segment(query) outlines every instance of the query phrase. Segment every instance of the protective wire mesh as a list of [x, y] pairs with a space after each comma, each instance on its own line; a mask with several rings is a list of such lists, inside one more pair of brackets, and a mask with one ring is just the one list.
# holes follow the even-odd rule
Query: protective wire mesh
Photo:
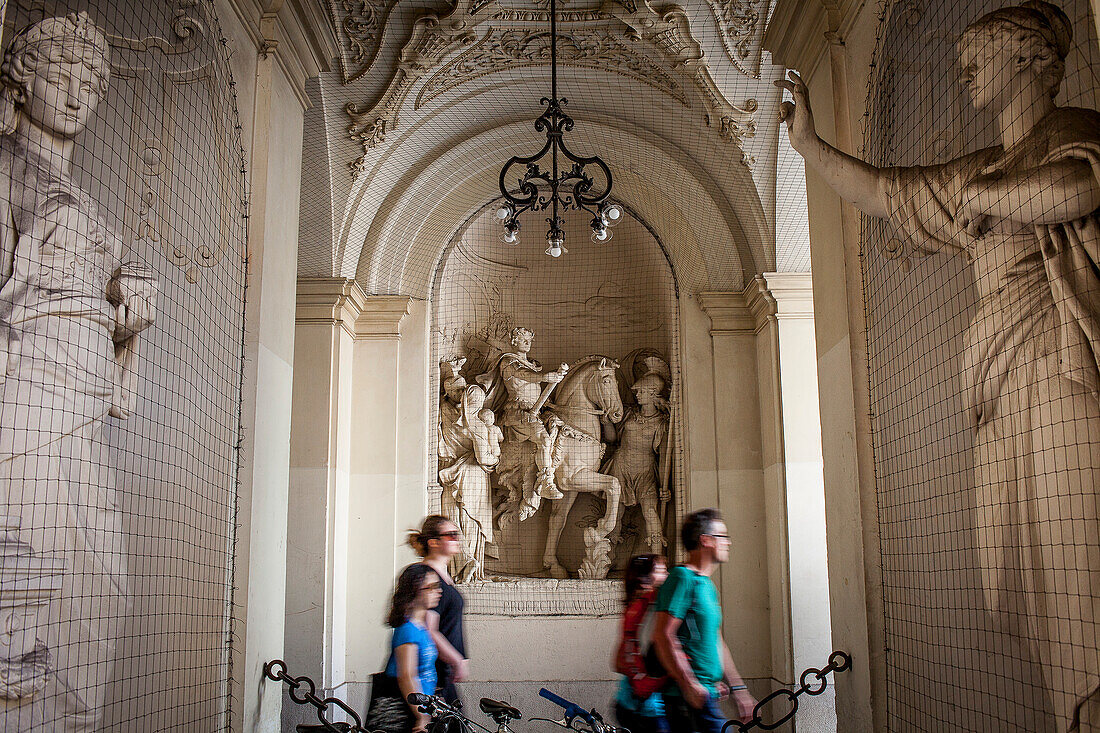
[[[631, 212], [606, 245], [589, 243], [588, 213], [565, 213], [567, 255], [553, 260], [545, 255], [545, 213], [526, 213], [517, 249], [499, 243], [500, 224], [493, 216], [501, 167], [510, 156], [531, 154], [547, 140], [532, 124], [545, 109], [539, 99], [550, 94], [549, 3], [539, 0], [495, 0], [467, 3], [365, 1], [330, 3], [341, 41], [341, 66], [308, 87], [317, 107], [307, 112], [298, 276], [353, 277], [368, 294], [402, 294], [429, 301], [432, 367], [428, 477], [436, 479], [439, 458], [461, 478], [469, 464], [457, 465], [455, 451], [469, 458], [468, 435], [442, 447], [437, 432], [441, 412], [448, 430], [461, 407], [461, 387], [448, 399], [436, 366], [447, 359], [468, 358], [458, 370], [468, 387], [506, 351], [512, 326], [534, 330], [533, 356], [548, 371], [595, 354], [636, 362], [616, 375], [621, 401], [633, 408], [632, 383], [646, 374], [645, 356], [664, 361], [658, 418], [626, 422], [641, 433], [673, 425], [666, 447], [637, 452], [638, 473], [668, 473], [673, 495], [647, 524], [636, 505], [623, 515], [622, 531], [599, 535], [600, 500], [583, 492], [565, 522], [561, 547], [547, 551], [550, 505], [508, 491], [508, 468], [494, 469], [468, 503], [494, 529], [486, 560], [475, 575], [499, 578], [619, 578], [625, 558], [660, 544], [655, 526], [671, 541], [686, 500], [678, 296], [703, 291], [739, 291], [759, 271], [808, 269], [806, 237], [788, 237], [782, 265], [776, 263], [776, 205], [797, 206], [805, 186], [775, 191], [778, 130], [772, 123], [779, 95], [770, 80], [780, 73], [760, 55], [768, 2], [691, 2], [661, 11], [631, 2], [562, 1], [558, 8], [559, 93], [576, 123], [565, 140], [578, 155], [600, 155], [614, 174], [613, 198]], [[549, 594], [536, 598], [499, 587], [482, 608], [491, 613], [600, 613], [579, 603], [596, 597], [607, 614], [621, 611], [616, 590], [548, 583]], [[449, 488], [429, 486], [429, 508], [448, 510]], [[615, 440], [595, 456], [592, 465], [608, 471]], [[490, 393], [496, 427], [511, 419]], [[459, 524], [469, 539], [479, 534], [466, 519]], [[588, 436], [602, 432], [598, 421], [586, 420]]]
[[[377, 2], [332, 4], [343, 45], [342, 70], [323, 74], [312, 92], [319, 107], [307, 114], [307, 140], [326, 140], [324, 157], [306, 156], [298, 272], [303, 275], [356, 277], [368, 293], [426, 296], [442, 249], [471, 214], [498, 196], [497, 176], [507, 156], [535, 151], [546, 138], [531, 125], [543, 109], [538, 99], [549, 94], [547, 2], [495, 0], [483, 3]], [[616, 198], [642, 215], [659, 232], [684, 291], [740, 289], [748, 276], [775, 269], [774, 226], [775, 95], [767, 63], [761, 72], [759, 44], [767, 2], [686, 3], [683, 25], [630, 3], [562, 2], [559, 11], [559, 94], [569, 100], [564, 110], [578, 122], [567, 141], [581, 155], [601, 154], [614, 173]], [[745, 14], [743, 21], [715, 17], [722, 7]], [[429, 12], [448, 19], [437, 24], [425, 19]], [[416, 58], [416, 67], [401, 66], [400, 58]]]
[[[531, 492], [533, 476], [512, 469], [509, 453], [518, 437], [508, 403], [519, 394], [513, 383], [489, 390], [488, 400], [507, 441], [499, 464], [485, 483], [475, 466], [476, 482], [447, 472], [456, 452], [436, 442], [432, 457], [441, 456], [440, 488], [431, 490], [436, 505], [457, 518], [473, 513], [475, 485], [490, 495], [482, 523], [492, 525], [482, 576], [507, 580], [522, 577], [554, 577], [619, 577], [627, 559], [642, 552], [666, 552], [665, 538], [674, 544], [683, 501], [677, 290], [667, 258], [652, 232], [628, 213], [607, 243], [589, 243], [586, 217], [566, 218], [567, 253], [559, 259], [548, 258], [539, 248], [502, 244], [501, 227], [493, 205], [473, 218], [448, 250], [438, 270], [433, 295], [433, 362], [442, 364], [434, 408], [440, 411], [440, 438], [446, 445], [462, 403], [462, 385], [488, 384], [501, 355], [517, 351], [511, 342], [513, 328], [523, 327], [535, 332], [530, 357], [542, 363], [545, 372], [567, 365], [593, 387], [572, 391], [567, 380], [550, 392], [551, 411], [572, 427], [607, 444], [602, 449], [561, 436], [560, 455], [547, 455], [566, 466], [559, 474], [559, 488], [567, 492], [565, 500], [544, 503]], [[489, 586], [482, 588], [475, 608], [480, 612], [531, 613], [539, 610], [565, 612], [568, 605], [592, 598], [593, 590], [567, 584], [554, 587], [555, 604], [518, 606], [508, 602], [509, 589]], [[596, 412], [614, 410], [609, 402], [601, 402], [593, 380], [598, 377], [591, 355], [605, 356], [613, 370], [612, 392], [621, 405], [623, 419], [613, 435], [606, 433]], [[626, 487], [619, 512], [609, 515], [605, 496], [590, 476], [570, 475], [570, 464], [617, 476]], [[594, 532], [603, 518], [616, 519], [603, 571], [592, 576], [589, 532]], [[651, 416], [643, 415], [631, 386], [648, 373], [659, 398]], [[559, 539], [551, 539], [551, 511], [564, 511]], [[618, 599], [612, 593], [601, 607], [603, 613], [618, 612]], [[456, 371], [462, 382], [452, 383], [454, 359], [466, 358]], [[535, 471], [534, 456], [524, 456], [521, 464]], [[532, 214], [525, 219], [533, 229], [543, 218]], [[673, 488], [663, 502], [659, 485]], [[537, 397], [546, 387], [539, 383], [530, 396]]]
[[0, 138], [0, 169], [4, 178], [0, 304], [0, 351], [7, 371], [0, 378], [0, 484], [3, 488], [0, 607], [10, 611], [0, 687], [1, 730], [227, 730], [232, 568], [242, 369], [246, 198], [243, 151], [227, 52], [212, 4], [201, 0], [169, 3], [9, 2], [5, 22], [4, 95], [20, 109], [16, 129]]
[[[862, 259], [868, 328], [873, 435], [886, 628], [888, 721], [890, 730], [1065, 731], [1079, 714], [1083, 723], [1100, 724], [1095, 700], [1077, 708], [1100, 684], [1097, 631], [1100, 609], [1100, 521], [1097, 502], [1100, 436], [1095, 328], [1098, 318], [1097, 211], [1078, 183], [1091, 175], [1095, 191], [1100, 150], [1097, 37], [1088, 2], [1062, 2], [1068, 22], [1047, 4], [1010, 10], [957, 43], [961, 30], [1001, 4], [956, 2], [884, 3], [865, 122], [866, 159], [878, 166], [932, 166], [897, 169], [885, 195], [889, 219], [864, 219]], [[1002, 147], [997, 125], [1022, 108], [1043, 111], [1030, 133]], [[1065, 78], [1050, 111], [1048, 89], [1057, 82], [1058, 57], [1065, 57]], [[1031, 192], [1023, 197], [1000, 193], [1015, 186]]]

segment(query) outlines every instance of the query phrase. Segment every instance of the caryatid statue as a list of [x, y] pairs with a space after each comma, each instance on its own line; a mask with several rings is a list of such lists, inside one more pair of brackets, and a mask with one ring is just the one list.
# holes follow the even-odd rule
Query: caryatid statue
[[501, 416], [499, 423], [508, 430], [508, 440], [529, 441], [535, 445], [535, 460], [538, 472], [536, 489], [541, 498], [558, 500], [564, 496], [555, 484], [551, 455], [553, 437], [539, 414], [554, 386], [562, 380], [568, 367], [562, 363], [559, 370], [543, 373], [541, 364], [528, 358], [534, 335], [528, 328], [516, 327], [511, 331], [511, 344], [515, 351], [500, 355], [488, 372], [476, 378], [486, 388], [488, 395], [486, 402]]
[[782, 110], [792, 146], [835, 192], [867, 215], [887, 219], [921, 250], [958, 253], [969, 263], [979, 298], [963, 354], [972, 422], [978, 557], [988, 610], [1011, 630], [1023, 628], [1041, 667], [1059, 731], [1100, 730], [1100, 432], [1100, 115], [1095, 110], [1058, 106], [1055, 102], [1072, 44], [1072, 22], [1060, 8], [1041, 0], [1034, 0], [988, 13], [966, 27], [958, 42], [959, 64], [974, 107], [990, 112], [1000, 143], [937, 165], [882, 169], [839, 151], [817, 136], [806, 85], [796, 72], [777, 84], [793, 94]]
[[10, 673], [20, 660], [0, 658], [0, 728], [6, 731], [97, 731], [109, 685], [118, 632], [128, 606], [123, 530], [103, 428], [110, 416], [127, 416], [138, 334], [154, 322], [158, 284], [147, 267], [122, 260], [123, 246], [92, 198], [71, 176], [76, 137], [84, 130], [108, 89], [108, 41], [85, 13], [45, 19], [17, 33], [4, 54], [0, 77], [0, 402], [0, 487], [5, 503], [2, 513], [19, 516], [19, 537], [37, 553], [47, 553], [65, 562], [59, 591], [35, 631], [52, 672], [43, 688], [16, 684]]

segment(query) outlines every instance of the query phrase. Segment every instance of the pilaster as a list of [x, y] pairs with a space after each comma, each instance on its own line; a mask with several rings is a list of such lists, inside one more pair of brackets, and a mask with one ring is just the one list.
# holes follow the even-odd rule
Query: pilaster
[[725, 638], [731, 641], [731, 651], [742, 676], [760, 679], [775, 677], [772, 648], [771, 598], [761, 588], [767, 580], [769, 559], [766, 513], [766, 493], [761, 461], [762, 443], [761, 413], [757, 383], [759, 366], [756, 345], [757, 320], [744, 292], [703, 292], [697, 296], [702, 309], [711, 320], [710, 336], [713, 378], [714, 432], [716, 446], [717, 505], [730, 528], [730, 557], [737, 559], [720, 567], [715, 579], [725, 599], [737, 598], [737, 614], [726, 614], [724, 621]]

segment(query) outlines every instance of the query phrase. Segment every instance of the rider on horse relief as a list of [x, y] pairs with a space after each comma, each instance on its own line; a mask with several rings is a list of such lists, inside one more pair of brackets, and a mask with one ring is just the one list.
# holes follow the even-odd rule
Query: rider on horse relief
[[553, 438], [539, 414], [550, 392], [564, 377], [568, 367], [564, 364], [556, 371], [543, 373], [541, 364], [526, 357], [531, 348], [534, 334], [528, 328], [516, 327], [511, 330], [511, 344], [514, 350], [498, 357], [487, 372], [477, 376], [476, 380], [487, 390], [486, 404], [502, 415], [501, 425], [510, 429], [510, 440], [529, 441], [535, 445], [535, 461], [538, 469], [537, 492], [544, 499], [560, 499], [563, 495], [555, 484], [551, 455]]

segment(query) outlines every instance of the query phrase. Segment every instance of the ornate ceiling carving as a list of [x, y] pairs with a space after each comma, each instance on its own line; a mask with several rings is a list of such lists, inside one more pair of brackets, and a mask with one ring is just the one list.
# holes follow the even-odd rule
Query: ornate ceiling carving
[[[416, 91], [415, 111], [456, 87], [485, 75], [517, 67], [549, 64], [548, 10], [501, 7], [498, 0], [460, 0], [447, 15], [425, 14], [416, 20], [383, 95], [371, 106], [350, 102], [344, 106], [349, 119], [348, 136], [361, 145], [362, 153], [350, 166], [356, 178], [366, 167], [369, 153], [386, 141], [386, 136], [401, 125], [399, 117], [409, 95]], [[559, 60], [563, 65], [602, 70], [620, 74], [649, 85], [689, 108], [699, 101], [704, 110], [703, 121], [723, 139], [740, 147], [743, 138], [755, 135], [756, 99], [748, 99], [739, 106], [727, 101], [704, 62], [702, 48], [692, 35], [685, 10], [677, 5], [666, 6], [659, 14], [650, 5], [632, 0], [606, 0], [599, 9], [567, 10], [559, 14]], [[379, 25], [393, 0], [340, 0], [342, 7], [358, 9], [355, 18], [368, 19], [350, 26], [360, 34], [354, 39], [348, 24], [351, 14], [339, 21], [346, 48], [355, 49], [361, 60], [374, 55], [380, 42]], [[758, 16], [746, 2], [710, 0], [715, 3], [738, 6], [728, 11], [730, 34], [752, 38]], [[366, 69], [357, 67], [351, 76], [345, 67], [345, 79], [353, 80]], [[737, 63], [739, 69], [748, 74], [745, 63]]]
[[[545, 29], [534, 31], [523, 29], [491, 29], [473, 46], [458, 56], [437, 72], [423, 85], [414, 105], [416, 110], [453, 88], [480, 76], [506, 69], [547, 65], [550, 52], [550, 38]], [[611, 70], [650, 85], [681, 102], [686, 103], [683, 87], [676, 78], [607, 28], [586, 25], [558, 33], [559, 62], [573, 66]]]
[[730, 59], [738, 70], [754, 78], [759, 77], [760, 47], [757, 42], [758, 30], [762, 11], [766, 13], [766, 6], [762, 7], [759, 0], [708, 0], [716, 22], [720, 30], [723, 42]]
[[339, 0], [336, 4], [330, 6], [334, 20], [340, 29], [341, 49], [340, 60], [344, 84], [350, 83], [362, 76], [371, 66], [380, 47], [387, 18], [398, 0]]

